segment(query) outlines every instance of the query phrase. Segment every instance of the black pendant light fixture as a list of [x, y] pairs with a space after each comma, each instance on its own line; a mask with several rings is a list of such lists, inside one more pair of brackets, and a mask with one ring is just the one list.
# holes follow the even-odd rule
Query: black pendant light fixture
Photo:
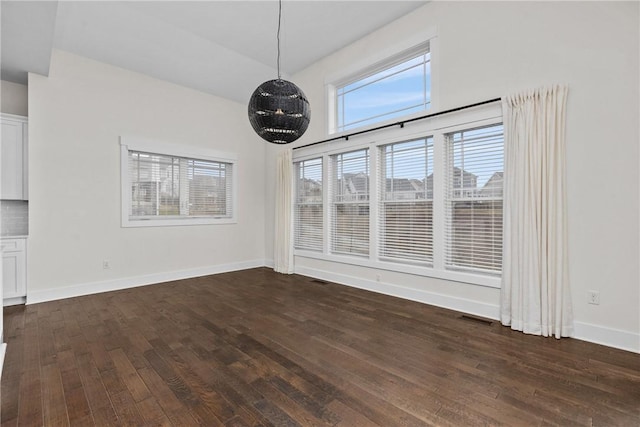
[[281, 79], [280, 68], [280, 33], [282, 9], [282, 0], [279, 0], [279, 5], [277, 39], [277, 79], [267, 81], [258, 86], [251, 96], [248, 107], [248, 115], [250, 123], [257, 134], [268, 142], [279, 144], [287, 144], [296, 140], [304, 134], [310, 121], [310, 110], [309, 103], [304, 93], [296, 85], [291, 82]]

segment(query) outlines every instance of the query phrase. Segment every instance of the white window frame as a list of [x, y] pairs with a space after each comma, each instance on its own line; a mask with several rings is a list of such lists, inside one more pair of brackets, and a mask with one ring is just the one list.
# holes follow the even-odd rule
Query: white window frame
[[[437, 28], [428, 28], [398, 43], [376, 51], [376, 53], [350, 65], [335, 73], [328, 76], [325, 80], [325, 98], [327, 117], [326, 137], [333, 137], [348, 134], [352, 132], [359, 131], [421, 116], [429, 111], [436, 111], [439, 107], [439, 54]], [[346, 82], [351, 82], [398, 64], [403, 59], [408, 60], [413, 53], [417, 53], [427, 45], [430, 55], [431, 85], [430, 90], [431, 96], [428, 110], [422, 111], [388, 119], [340, 132], [337, 131], [337, 88]]]
[[[233, 153], [222, 152], [203, 148], [153, 140], [132, 136], [120, 136], [121, 154], [121, 227], [144, 227], [167, 226], [226, 224], [237, 223], [237, 189], [238, 185], [237, 176], [237, 155]], [[228, 163], [232, 164], [231, 173], [232, 180], [231, 189], [231, 199], [232, 203], [231, 216], [222, 218], [202, 216], [175, 218], [131, 219], [129, 215], [131, 204], [131, 180], [129, 176], [129, 155], [130, 151], [142, 152], [200, 160]]]
[[[381, 130], [374, 133], [357, 135], [345, 140], [303, 148], [294, 151], [294, 161], [323, 157], [323, 164], [329, 164], [330, 155], [366, 148], [370, 148], [370, 249], [368, 257], [354, 256], [331, 253], [329, 245], [332, 231], [329, 226], [331, 204], [328, 198], [328, 191], [324, 189], [324, 249], [322, 253], [298, 249], [294, 251], [294, 256], [360, 266], [381, 270], [385, 270], [472, 284], [494, 288], [500, 288], [500, 277], [476, 274], [472, 272], [446, 270], [444, 257], [445, 227], [444, 208], [436, 208], [436, 200], [439, 206], [444, 205], [444, 153], [447, 134], [475, 128], [501, 124], [503, 120], [500, 103], [492, 103], [471, 109], [406, 124], [403, 128], [395, 127]], [[378, 247], [379, 223], [378, 218], [379, 176], [378, 155], [380, 146], [428, 136], [433, 136], [434, 179], [433, 244], [433, 266], [424, 266], [408, 264], [379, 259]], [[323, 170], [325, 182], [329, 179], [327, 168]]]

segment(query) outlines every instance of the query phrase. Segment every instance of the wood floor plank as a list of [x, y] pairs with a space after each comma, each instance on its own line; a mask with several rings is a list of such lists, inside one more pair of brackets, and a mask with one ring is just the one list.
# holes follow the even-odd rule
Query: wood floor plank
[[171, 422], [177, 426], [184, 425], [198, 425], [194, 417], [190, 414], [186, 406], [183, 406], [182, 402], [176, 397], [167, 384], [152, 368], [145, 368], [138, 371], [141, 377], [145, 382], [158, 405], [167, 415]]
[[165, 413], [159, 405], [155, 398], [154, 399], [152, 396], [144, 400], [137, 402], [136, 405], [138, 411], [143, 418], [145, 424], [150, 424], [154, 422], [171, 422], [168, 418]]
[[375, 424], [353, 408], [346, 405], [338, 400], [334, 400], [327, 405], [327, 409], [338, 416], [339, 420], [335, 425], [337, 427], [371, 427], [378, 426], [383, 427], [379, 424]]
[[52, 363], [43, 366], [41, 374], [43, 379], [42, 397], [43, 415], [43, 423], [47, 426], [63, 426], [68, 424], [67, 406], [65, 400], [63, 387], [60, 372], [56, 364]]
[[154, 342], [154, 347], [159, 349], [165, 357], [165, 361], [190, 385], [193, 393], [198, 396], [199, 404], [207, 408], [223, 423], [227, 420], [235, 416], [235, 411], [233, 405], [221, 395], [219, 391], [197, 374], [195, 365], [199, 363], [193, 359], [186, 359], [182, 356], [188, 353], [181, 347], [174, 350], [160, 342]]
[[117, 419], [116, 413], [113, 409], [108, 393], [103, 382], [102, 378], [89, 353], [85, 353], [77, 357], [77, 368], [87, 400], [90, 406], [92, 415], [96, 423], [109, 422]]
[[267, 399], [285, 412], [293, 420], [303, 426], [322, 426], [335, 424], [326, 419], [322, 419], [318, 417], [313, 413], [305, 408], [276, 386], [270, 381], [261, 378], [254, 381], [251, 385]]
[[243, 412], [247, 412], [250, 416], [265, 425], [273, 425], [269, 420], [262, 412], [258, 410], [254, 403], [265, 399], [262, 395], [252, 388], [241, 378], [234, 376], [232, 371], [221, 365], [214, 360], [210, 360], [205, 363], [192, 352], [185, 349], [178, 350], [180, 357], [191, 366], [195, 374], [206, 383], [211, 385], [225, 400], [229, 402], [236, 408], [242, 408]]
[[186, 383], [183, 377], [175, 371], [173, 367], [154, 350], [145, 351], [145, 356], [153, 369], [164, 381], [179, 401], [186, 406], [191, 414], [201, 425], [220, 426], [223, 424], [219, 417], [208, 407], [203, 402], [200, 396], [192, 390], [192, 384]]
[[110, 395], [110, 399], [115, 412], [118, 418], [118, 422], [121, 424], [133, 426], [140, 426], [144, 424], [144, 419], [137, 406], [135, 401], [127, 389], [120, 392], [111, 394]]
[[557, 340], [525, 335], [499, 325], [466, 321], [456, 312], [332, 283], [318, 283], [305, 276], [277, 274], [265, 267], [26, 306], [9, 307], [4, 312], [4, 335], [8, 345], [2, 377], [1, 426], [8, 426], [240, 426], [465, 426], [488, 425], [538, 426], [640, 426], [640, 355], [570, 339]]
[[[21, 314], [25, 316], [24, 331], [23, 358], [23, 362], [20, 368], [20, 383], [18, 391], [17, 389], [19, 403], [18, 414], [19, 423], [23, 425], [38, 425], [42, 423], [42, 390], [44, 386], [41, 376], [39, 353], [38, 330], [38, 314], [37, 310], [24, 310]], [[7, 357], [10, 357], [11, 347], [11, 341], [7, 340]], [[9, 368], [7, 367], [3, 369], [3, 379]], [[4, 407], [4, 392], [3, 394], [2, 404]], [[12, 390], [8, 393], [16, 393], [16, 390]], [[2, 410], [2, 415], [4, 418], [4, 410]]]
[[85, 394], [79, 374], [76, 369], [61, 370], [61, 376], [64, 393], [65, 402], [70, 423], [73, 424], [81, 420], [91, 418], [91, 410]]
[[122, 349], [118, 348], [111, 351], [109, 353], [114, 363], [116, 371], [121, 379], [124, 383], [134, 400], [138, 402], [148, 399], [151, 395], [143, 380], [142, 380]]

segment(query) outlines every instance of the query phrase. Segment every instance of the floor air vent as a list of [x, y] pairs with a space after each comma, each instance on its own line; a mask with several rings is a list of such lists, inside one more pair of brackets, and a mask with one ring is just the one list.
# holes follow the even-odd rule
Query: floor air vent
[[469, 321], [489, 326], [493, 324], [493, 321], [469, 315], [461, 315], [459, 318], [463, 320]]
[[311, 283], [315, 283], [317, 284], [324, 285], [328, 284], [328, 282], [318, 279], [314, 279], [310, 280]]

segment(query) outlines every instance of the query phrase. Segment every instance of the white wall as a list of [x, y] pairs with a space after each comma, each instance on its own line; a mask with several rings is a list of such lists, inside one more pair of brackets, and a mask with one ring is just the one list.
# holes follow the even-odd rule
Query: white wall
[[0, 112], [5, 113], [26, 116], [28, 115], [27, 90], [27, 86], [3, 80], [0, 80]]
[[[640, 351], [639, 194], [639, 4], [634, 2], [432, 2], [315, 64], [291, 78], [311, 99], [312, 117], [310, 128], [298, 145], [326, 138], [325, 78], [429, 28], [437, 29], [438, 54], [434, 66], [439, 79], [439, 109], [447, 109], [550, 83], [569, 83], [569, 95], [567, 121], [567, 159], [570, 275], [577, 337], [606, 344]], [[495, 289], [298, 258], [296, 262], [298, 271], [406, 297], [495, 317], [498, 313], [499, 291]], [[268, 175], [265, 222], [267, 229], [266, 256], [272, 259], [273, 217], [274, 157], [279, 148], [269, 147], [267, 161]], [[587, 290], [600, 290], [601, 305], [587, 305]], [[382, 284], [374, 281], [380, 273]]]
[[[265, 143], [253, 133], [246, 117], [246, 106], [64, 52], [54, 50], [49, 78], [31, 74], [29, 78], [30, 138], [30, 212], [28, 262], [28, 303], [50, 299], [231, 269], [264, 265], [264, 225], [254, 217], [264, 209], [263, 179]], [[133, 135], [162, 141], [238, 153], [238, 223], [229, 225], [121, 228], [120, 163], [120, 135]], [[103, 270], [102, 260], [110, 260], [111, 269]]]

